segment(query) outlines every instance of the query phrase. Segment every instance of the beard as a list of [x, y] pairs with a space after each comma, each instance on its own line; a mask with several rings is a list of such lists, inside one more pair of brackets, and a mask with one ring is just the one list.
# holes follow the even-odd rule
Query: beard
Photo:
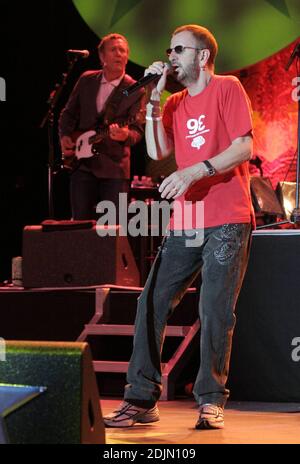
[[193, 62], [185, 67], [186, 68], [180, 67], [177, 74], [177, 80], [185, 86], [193, 83], [197, 81], [199, 77], [200, 73], [200, 68], [199, 63], [197, 59], [197, 55], [195, 55]]

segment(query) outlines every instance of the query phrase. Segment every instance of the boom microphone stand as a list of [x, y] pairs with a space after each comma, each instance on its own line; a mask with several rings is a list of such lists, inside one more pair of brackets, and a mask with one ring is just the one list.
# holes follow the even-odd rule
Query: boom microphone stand
[[42, 121], [39, 127], [42, 128], [47, 124], [48, 132], [48, 145], [49, 149], [48, 162], [48, 215], [50, 219], [54, 218], [53, 190], [53, 181], [55, 161], [54, 138], [54, 112], [63, 90], [74, 67], [80, 55], [76, 54], [68, 54], [68, 67], [66, 72], [62, 74], [62, 79], [60, 83], [56, 83], [54, 89], [50, 93], [49, 97], [47, 101], [49, 108]]
[[[300, 95], [297, 96], [298, 104], [298, 120], [297, 143], [297, 155], [296, 178], [296, 186], [295, 207], [292, 212], [289, 220], [287, 220], [269, 224], [262, 226], [258, 226], [257, 229], [262, 229], [271, 227], [276, 225], [277, 226], [289, 223], [300, 225], [300, 203], [299, 205], [300, 198], [299, 194], [300, 170]], [[297, 82], [298, 84], [300, 81], [300, 41], [295, 46], [293, 51], [285, 67], [285, 69], [287, 72], [296, 57]]]

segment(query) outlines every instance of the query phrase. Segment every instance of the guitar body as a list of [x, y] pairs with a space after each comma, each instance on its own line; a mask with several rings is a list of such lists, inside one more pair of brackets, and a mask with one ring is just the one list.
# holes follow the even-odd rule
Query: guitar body
[[[70, 156], [66, 156], [63, 160], [64, 167], [67, 169], [74, 170], [79, 164], [80, 159], [85, 159], [90, 158], [96, 155], [100, 155], [99, 149], [99, 145], [103, 139], [109, 136], [109, 125], [104, 125], [99, 127], [97, 131], [93, 130], [82, 132], [77, 131], [72, 134], [72, 139], [74, 143], [74, 154]], [[141, 111], [134, 116], [122, 121], [115, 121], [118, 123], [119, 127], [123, 127], [133, 122], [141, 122], [145, 120], [143, 115], [144, 111]]]
[[79, 160], [83, 158], [89, 158], [93, 156], [95, 154], [93, 149], [93, 145], [90, 141], [92, 137], [96, 136], [96, 131], [91, 130], [83, 133], [76, 139], [75, 146], [75, 155], [78, 160]]
[[97, 145], [94, 145], [92, 139], [93, 141], [97, 135], [97, 142], [99, 143], [100, 141], [96, 131], [92, 130], [91, 131], [81, 132], [75, 132], [72, 134], [72, 138], [75, 144], [74, 151], [74, 155], [68, 156], [63, 159], [63, 163], [65, 168], [70, 170], [74, 170], [78, 167], [80, 159], [87, 159], [99, 154], [97, 149]]

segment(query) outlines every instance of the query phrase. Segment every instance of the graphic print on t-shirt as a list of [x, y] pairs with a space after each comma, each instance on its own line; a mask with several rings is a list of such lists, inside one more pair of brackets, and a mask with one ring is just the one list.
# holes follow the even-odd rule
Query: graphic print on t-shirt
[[200, 150], [201, 146], [205, 144], [206, 141], [202, 134], [206, 133], [210, 131], [210, 129], [206, 129], [206, 127], [203, 121], [205, 117], [204, 113], [200, 115], [198, 119], [192, 118], [187, 121], [187, 128], [190, 134], [186, 136], [186, 139], [192, 139], [191, 142], [191, 146], [196, 149]]

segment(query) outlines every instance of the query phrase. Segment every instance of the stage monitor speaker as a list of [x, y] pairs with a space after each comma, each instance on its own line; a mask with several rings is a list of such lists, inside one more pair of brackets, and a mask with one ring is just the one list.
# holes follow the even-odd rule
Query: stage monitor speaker
[[27, 288], [42, 287], [72, 287], [91, 286], [105, 284], [112, 284], [128, 286], [139, 286], [139, 274], [134, 257], [126, 236], [119, 235], [122, 227], [118, 226], [107, 226], [108, 235], [104, 237], [98, 235], [104, 227], [96, 226], [89, 229], [43, 230], [43, 226], [26, 226], [23, 231], [23, 248], [22, 252], [23, 260], [22, 264], [23, 286]]
[[284, 209], [286, 219], [289, 220], [293, 211], [295, 208], [296, 186], [296, 182], [290, 182], [284, 181], [286, 182], [279, 182], [276, 189], [278, 197], [279, 197]]
[[[18, 444], [98, 444], [105, 443], [105, 435], [95, 375], [93, 370], [90, 350], [87, 343], [6, 341], [6, 360], [0, 363], [0, 377], [3, 388], [6, 384], [12, 387], [25, 386], [42, 388], [43, 392], [24, 404], [13, 408], [1, 417], [9, 443]], [[0, 396], [0, 409], [5, 409], [1, 403], [5, 403], [5, 389]], [[10, 396], [14, 393], [10, 390]]]
[[278, 217], [283, 218], [285, 214], [283, 208], [278, 199], [270, 181], [269, 178], [263, 177], [257, 177], [253, 176], [250, 183], [252, 200], [254, 209], [256, 213], [269, 215]]

